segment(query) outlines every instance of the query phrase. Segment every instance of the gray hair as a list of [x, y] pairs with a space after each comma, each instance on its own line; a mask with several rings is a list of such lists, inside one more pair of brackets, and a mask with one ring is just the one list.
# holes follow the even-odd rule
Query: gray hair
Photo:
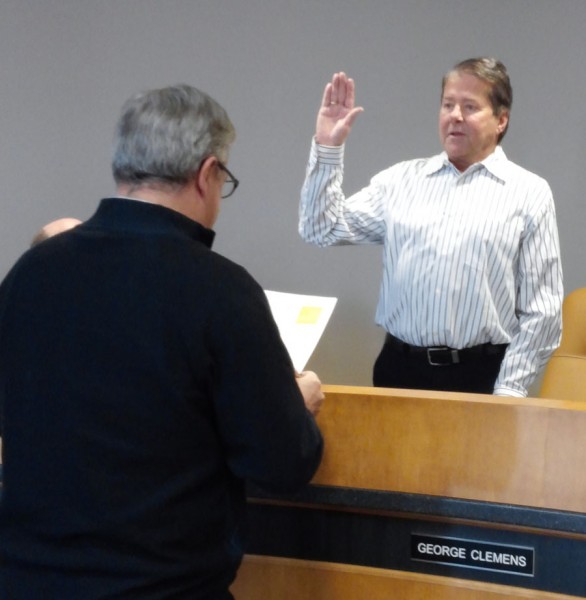
[[141, 185], [154, 183], [170, 185], [184, 185], [199, 168], [203, 160], [209, 156], [217, 156], [222, 162], [226, 160], [229, 147], [235, 138], [235, 130], [225, 110], [209, 95], [191, 86], [181, 84], [140, 93], [127, 100], [123, 107], [117, 126], [112, 164], [112, 173], [117, 184]]

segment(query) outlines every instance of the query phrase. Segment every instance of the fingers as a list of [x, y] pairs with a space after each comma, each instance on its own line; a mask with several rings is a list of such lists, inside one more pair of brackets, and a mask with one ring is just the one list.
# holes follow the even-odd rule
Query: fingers
[[322, 406], [325, 397], [321, 389], [321, 382], [316, 374], [311, 371], [304, 371], [297, 374], [297, 383], [300, 389], [306, 408], [316, 417]]
[[353, 108], [355, 100], [355, 85], [354, 80], [350, 78], [343, 72], [339, 72], [334, 74], [331, 81], [325, 87], [321, 105], [325, 107], [339, 105], [349, 109]]
[[343, 72], [334, 74], [331, 84], [331, 94], [330, 103], [337, 104], [349, 109], [353, 109], [355, 98], [355, 87], [354, 80], [350, 78]]
[[346, 87], [346, 93], [345, 98], [343, 102], [345, 107], [349, 109], [353, 108], [355, 104], [355, 84], [353, 78], [347, 78]]
[[329, 106], [331, 102], [331, 95], [332, 83], [330, 82], [325, 86], [324, 93], [322, 99], [322, 106], [325, 107], [329, 107]]
[[343, 104], [346, 96], [346, 90], [347, 78], [344, 72], [334, 74], [332, 80], [331, 104]]
[[306, 381], [310, 381], [317, 382], [318, 384], [322, 384], [318, 377], [316, 373], [312, 371], [307, 371], [297, 372], [296, 370], [296, 375], [298, 378], [302, 378]]

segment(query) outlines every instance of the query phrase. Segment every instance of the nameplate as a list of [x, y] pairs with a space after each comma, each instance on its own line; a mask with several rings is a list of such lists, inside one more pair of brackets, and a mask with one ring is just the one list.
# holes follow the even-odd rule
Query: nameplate
[[534, 573], [535, 552], [534, 548], [497, 544], [473, 540], [436, 536], [431, 536], [412, 534], [411, 539], [411, 556], [413, 560], [443, 564], [467, 568], [508, 573], [518, 575], [533, 577]]

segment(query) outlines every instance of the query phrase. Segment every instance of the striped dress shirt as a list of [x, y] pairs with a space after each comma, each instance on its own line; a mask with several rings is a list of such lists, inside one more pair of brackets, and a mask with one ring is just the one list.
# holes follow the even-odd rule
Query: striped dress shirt
[[495, 394], [522, 397], [559, 343], [561, 332], [562, 274], [555, 210], [551, 190], [546, 181], [508, 160], [500, 145], [490, 156], [461, 173], [449, 162], [445, 153], [428, 158], [401, 162], [377, 174], [366, 188], [346, 198], [342, 190], [344, 147], [320, 146], [313, 141], [300, 203], [299, 233], [306, 241], [321, 246], [349, 244], [382, 244], [384, 268], [375, 322], [388, 332], [408, 343], [419, 346], [447, 346], [460, 349], [486, 343], [509, 344], [494, 390]]

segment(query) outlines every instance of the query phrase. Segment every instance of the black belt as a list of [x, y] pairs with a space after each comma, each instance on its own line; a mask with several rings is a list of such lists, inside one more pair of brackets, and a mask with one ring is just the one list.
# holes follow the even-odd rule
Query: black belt
[[406, 354], [423, 359], [431, 366], [448, 366], [465, 362], [467, 358], [471, 358], [485, 356], [504, 356], [508, 344], [499, 344], [497, 345], [488, 343], [467, 348], [461, 349], [456, 349], [444, 346], [430, 347], [420, 347], [409, 344], [387, 333], [385, 340], [385, 344]]

